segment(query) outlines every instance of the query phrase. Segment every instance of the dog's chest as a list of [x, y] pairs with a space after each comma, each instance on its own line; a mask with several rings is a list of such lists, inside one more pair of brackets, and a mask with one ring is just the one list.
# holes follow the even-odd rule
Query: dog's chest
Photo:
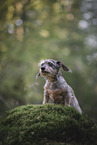
[[48, 83], [47, 87], [47, 91], [49, 96], [51, 100], [53, 100], [54, 103], [59, 103], [63, 104], [64, 99], [67, 93], [67, 91], [63, 88], [62, 87], [60, 84], [56, 83]]

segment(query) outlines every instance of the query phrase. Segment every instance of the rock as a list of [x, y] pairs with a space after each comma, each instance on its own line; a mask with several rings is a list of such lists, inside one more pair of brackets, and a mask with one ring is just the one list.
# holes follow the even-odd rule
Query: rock
[[18, 107], [7, 112], [4, 116], [0, 118], [0, 145], [40, 145], [38, 144], [45, 145], [92, 145], [96, 145], [97, 143], [97, 124], [83, 114], [81, 115], [73, 108], [66, 106], [66, 107], [59, 105], [50, 104], [46, 104], [44, 105], [26, 105]]

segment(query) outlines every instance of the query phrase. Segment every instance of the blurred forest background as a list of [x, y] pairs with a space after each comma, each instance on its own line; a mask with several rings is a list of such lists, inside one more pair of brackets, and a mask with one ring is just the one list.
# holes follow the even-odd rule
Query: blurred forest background
[[41, 59], [49, 58], [53, 59], [60, 60], [73, 71], [70, 73], [61, 71], [68, 84], [74, 89], [76, 96], [83, 111], [90, 117], [97, 120], [97, 1], [95, 0], [20, 0], [15, 1], [11, 0], [1, 0], [0, 3], [0, 115], [4, 115], [5, 111], [20, 105], [27, 104], [41, 104], [43, 97], [43, 88], [45, 81], [43, 78], [39, 77], [38, 81], [35, 78], [39, 70], [38, 64]]

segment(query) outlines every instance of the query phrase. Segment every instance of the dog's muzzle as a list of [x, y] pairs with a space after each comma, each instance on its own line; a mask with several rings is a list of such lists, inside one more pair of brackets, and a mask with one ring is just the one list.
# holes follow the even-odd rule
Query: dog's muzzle
[[46, 69], [46, 68], [42, 66], [41, 68], [41, 72], [44, 73], [49, 73]]
[[44, 71], [45, 71], [45, 67], [41, 67], [41, 70]]

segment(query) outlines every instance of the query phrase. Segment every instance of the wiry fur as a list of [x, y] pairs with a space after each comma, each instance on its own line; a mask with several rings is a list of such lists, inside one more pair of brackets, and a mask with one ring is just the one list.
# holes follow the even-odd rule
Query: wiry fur
[[44, 87], [44, 95], [43, 104], [48, 102], [50, 98], [53, 102], [54, 103], [61, 104], [65, 106], [66, 105], [68, 105], [77, 109], [80, 113], [81, 115], [82, 113], [82, 112], [78, 102], [75, 96], [73, 89], [67, 84], [60, 71], [61, 66], [62, 67], [64, 71], [70, 71], [71, 73], [71, 70], [65, 66], [62, 62], [50, 59], [45, 59], [47, 60], [42, 60], [40, 63], [40, 70], [38, 75], [36, 76], [38, 77], [40, 75], [46, 79], [46, 83]]

